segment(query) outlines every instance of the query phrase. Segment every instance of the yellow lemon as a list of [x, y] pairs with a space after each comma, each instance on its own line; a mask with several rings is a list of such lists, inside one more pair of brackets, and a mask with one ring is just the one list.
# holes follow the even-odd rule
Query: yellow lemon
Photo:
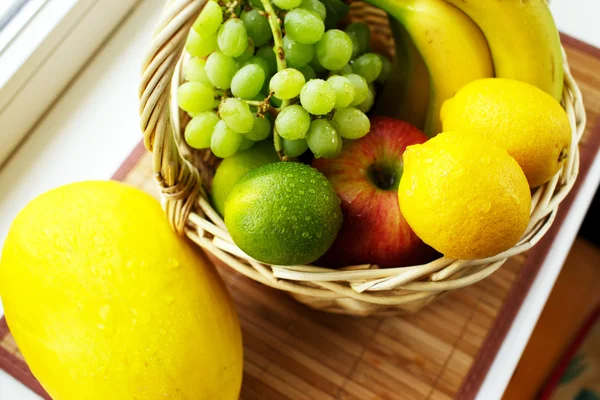
[[207, 260], [172, 231], [157, 201], [139, 190], [114, 182], [89, 182], [69, 185], [49, 192], [36, 199], [24, 208], [13, 223], [3, 249], [0, 267], [0, 290], [8, 324], [30, 368], [54, 400], [159, 399], [237, 399], [241, 384], [243, 363], [240, 327], [232, 302], [222, 281]]
[[455, 96], [444, 103], [441, 112], [441, 118], [444, 131], [471, 131], [481, 134], [489, 140], [505, 149], [519, 164], [523, 170], [531, 187], [536, 187], [550, 180], [559, 170], [567, 157], [571, 142], [571, 128], [566, 112], [551, 96], [533, 85], [514, 80], [497, 78], [475, 80], [463, 87]]
[[476, 259], [490, 257], [506, 250], [515, 245], [528, 225], [531, 202], [530, 190], [525, 175], [517, 163], [506, 151], [478, 135], [461, 133], [442, 133], [423, 144], [409, 146], [403, 155], [404, 171], [399, 187], [399, 202], [401, 211], [410, 226], [423, 241], [447, 257], [462, 259]]

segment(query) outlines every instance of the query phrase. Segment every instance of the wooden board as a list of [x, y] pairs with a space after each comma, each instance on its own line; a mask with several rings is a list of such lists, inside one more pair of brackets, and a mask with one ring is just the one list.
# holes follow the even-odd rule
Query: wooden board
[[[245, 372], [241, 398], [249, 400], [301, 399], [421, 399], [444, 400], [455, 398], [473, 398], [543, 261], [578, 190], [578, 184], [562, 206], [552, 231], [528, 254], [515, 257], [489, 278], [475, 285], [449, 293], [414, 316], [390, 318], [358, 318], [327, 314], [309, 309], [282, 292], [262, 286], [226, 268], [219, 268], [233, 295], [243, 328], [245, 351]], [[574, 73], [581, 85], [591, 121], [595, 121], [600, 113], [600, 85], [596, 73], [600, 68], [600, 57], [592, 54], [586, 46], [569, 38], [564, 38]], [[43, 391], [28, 371], [4, 323], [0, 320], [0, 366], [42, 395]], [[114, 177], [141, 188], [156, 196], [158, 192], [150, 175], [150, 156], [139, 146]], [[585, 176], [600, 144], [600, 129], [588, 129], [582, 145], [581, 177]]]

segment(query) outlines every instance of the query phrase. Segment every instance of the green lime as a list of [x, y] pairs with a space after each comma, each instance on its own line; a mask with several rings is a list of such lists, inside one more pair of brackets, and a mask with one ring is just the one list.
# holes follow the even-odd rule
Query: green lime
[[270, 163], [280, 161], [276, 152], [275, 152], [272, 140], [267, 140], [258, 143], [249, 149], [238, 153], [230, 157], [223, 160], [217, 169], [213, 180], [211, 194], [211, 199], [216, 210], [222, 217], [224, 214], [224, 206], [228, 193], [238, 180], [248, 172], [260, 166]]
[[310, 166], [294, 162], [280, 162], [265, 165], [250, 171], [233, 187], [225, 203], [225, 222], [233, 240], [242, 250], [255, 259], [269, 264], [286, 265], [308, 264], [321, 257], [332, 244], [342, 223], [342, 216], [339, 199], [325, 176]]

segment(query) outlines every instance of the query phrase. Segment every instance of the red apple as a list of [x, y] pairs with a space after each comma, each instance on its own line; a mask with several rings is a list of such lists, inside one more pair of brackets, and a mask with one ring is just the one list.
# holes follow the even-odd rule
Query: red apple
[[373, 117], [371, 121], [371, 130], [365, 137], [345, 144], [343, 151], [337, 158], [315, 159], [313, 165], [329, 179], [341, 200], [341, 206], [343, 214], [343, 224], [334, 243], [321, 260], [323, 264], [334, 267], [368, 263], [376, 264], [382, 267], [397, 267], [420, 264], [433, 260], [435, 251], [422, 242], [411, 229], [401, 213], [398, 200], [398, 187], [403, 171], [402, 155], [408, 145], [424, 143], [428, 138], [419, 130], [409, 123], [388, 117]]

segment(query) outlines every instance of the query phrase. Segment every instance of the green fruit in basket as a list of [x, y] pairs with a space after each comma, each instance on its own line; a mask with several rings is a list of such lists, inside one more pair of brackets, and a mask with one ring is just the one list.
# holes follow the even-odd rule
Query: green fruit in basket
[[213, 88], [205, 84], [198, 82], [186, 82], [179, 87], [177, 93], [177, 98], [179, 106], [185, 111], [193, 115], [212, 109], [214, 105], [214, 92]]
[[216, 87], [220, 89], [229, 89], [233, 78], [238, 69], [235, 60], [219, 51], [215, 51], [206, 59], [205, 70], [209, 80]]
[[324, 24], [318, 15], [310, 11], [298, 8], [287, 13], [285, 17], [284, 24], [286, 33], [290, 38], [299, 43], [306, 44], [313, 44], [318, 42], [324, 34], [325, 28]]
[[270, 41], [272, 37], [272, 33], [267, 18], [261, 14], [257, 9], [251, 9], [253, 10], [246, 11], [242, 13], [241, 18], [246, 28], [248, 36], [252, 38], [256, 47], [260, 47]]
[[337, 29], [333, 29], [326, 32], [325, 33], [316, 45], [316, 55], [321, 65], [331, 71], [337, 71], [344, 67], [351, 59], [353, 48], [352, 40], [350, 38], [345, 32]]
[[138, 190], [116, 182], [85, 182], [68, 185], [51, 191], [30, 202], [13, 222], [4, 245], [0, 267], [0, 292], [9, 327], [32, 372], [52, 398], [72, 400], [141, 399], [206, 399], [233, 400], [238, 398], [241, 385], [243, 364], [241, 332], [233, 304], [219, 275], [207, 259], [173, 231], [158, 201]]
[[382, 70], [382, 66], [383, 64], [381, 58], [377, 54], [373, 53], [368, 53], [360, 56], [353, 61], [352, 68], [353, 72], [359, 75], [364, 77], [367, 82], [370, 83], [376, 80], [379, 76]]
[[306, 110], [299, 105], [295, 104], [287, 107], [280, 111], [275, 120], [275, 126], [279, 135], [283, 138], [289, 140], [296, 140], [305, 138], [311, 122], [310, 116]]
[[184, 135], [187, 143], [193, 148], [198, 149], [203, 149], [210, 148], [212, 135], [215, 125], [219, 122], [219, 118], [214, 111], [205, 111], [194, 117], [186, 126]]
[[185, 47], [187, 52], [194, 57], [204, 57], [208, 55], [217, 49], [217, 38], [216, 34], [213, 34], [202, 37], [194, 30], [191, 30], [187, 39]]
[[332, 244], [341, 225], [342, 219], [339, 200], [331, 185], [323, 175], [311, 167], [304, 164], [292, 162], [279, 162], [266, 165], [253, 170], [244, 176], [232, 189], [227, 198], [225, 205], [225, 223], [235, 244], [252, 257], [261, 262], [280, 265], [308, 264], [319, 258]]
[[219, 29], [217, 36], [219, 49], [226, 55], [232, 57], [236, 57], [241, 56], [248, 46], [248, 39], [246, 30], [242, 21], [236, 18], [232, 18], [223, 23]]
[[317, 0], [303, 0], [299, 7], [300, 8], [310, 11], [318, 15], [321, 20], [325, 21], [327, 15], [327, 11], [325, 5], [321, 1]]
[[314, 54], [314, 45], [310, 44], [303, 44], [295, 41], [291, 39], [286, 35], [283, 39], [283, 47], [285, 55], [286, 62], [288, 66], [296, 68], [301, 68], [307, 66], [313, 58]]
[[216, 33], [223, 22], [223, 13], [218, 3], [213, 1], [208, 1], [205, 5], [200, 14], [196, 20], [193, 25], [194, 30], [201, 36], [205, 36]]
[[203, 83], [207, 85], [212, 85], [206, 73], [205, 68], [206, 61], [202, 58], [190, 58], [185, 64], [183, 68], [184, 76], [185, 80], [192, 82], [198, 82]]
[[257, 144], [248, 150], [239, 152], [233, 156], [223, 160], [217, 169], [212, 183], [211, 198], [213, 205], [218, 213], [223, 217], [224, 213], [225, 200], [231, 189], [240, 178], [250, 171], [263, 165], [279, 161], [277, 154], [274, 149], [272, 141], [264, 141]]
[[309, 112], [314, 115], [324, 115], [329, 113], [334, 107], [336, 103], [336, 92], [329, 82], [319, 79], [314, 79], [307, 82], [302, 88], [300, 95], [300, 99], [302, 106]]
[[355, 58], [364, 53], [368, 50], [370, 42], [370, 30], [368, 25], [364, 23], [357, 22], [349, 24], [344, 31], [349, 35], [353, 43], [352, 57]]
[[231, 91], [234, 96], [249, 100], [258, 95], [262, 88], [265, 80], [265, 73], [263, 68], [257, 64], [251, 63], [239, 69], [234, 76], [231, 83]]

